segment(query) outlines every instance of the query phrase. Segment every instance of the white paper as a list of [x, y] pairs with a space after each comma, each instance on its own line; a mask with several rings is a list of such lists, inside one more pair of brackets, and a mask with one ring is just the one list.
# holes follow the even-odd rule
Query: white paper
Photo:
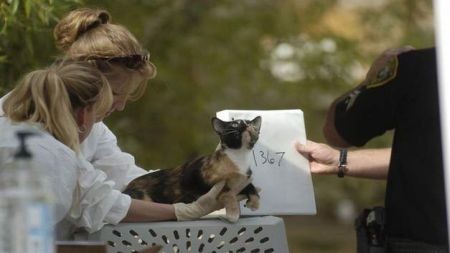
[[254, 212], [243, 206], [245, 201], [242, 202], [241, 209], [241, 215], [311, 215], [316, 214], [316, 208], [313, 188], [308, 161], [296, 151], [294, 145], [295, 141], [302, 143], [306, 143], [306, 136], [303, 116], [303, 112], [298, 109], [293, 110], [226, 110], [217, 112], [217, 117], [225, 121], [229, 121], [233, 119], [245, 119], [250, 120], [257, 116], [262, 116], [262, 124], [259, 138], [252, 152], [252, 160], [253, 184], [262, 189], [260, 196], [260, 208]]

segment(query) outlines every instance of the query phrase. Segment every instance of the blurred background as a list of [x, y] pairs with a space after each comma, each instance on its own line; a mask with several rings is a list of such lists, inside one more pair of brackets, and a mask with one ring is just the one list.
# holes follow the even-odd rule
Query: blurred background
[[[125, 25], [151, 53], [151, 59], [158, 67], [158, 75], [150, 84], [143, 98], [128, 105], [125, 111], [114, 114], [105, 121], [118, 137], [120, 146], [126, 151], [134, 155], [138, 164], [146, 169], [166, 168], [176, 166], [197, 155], [213, 152], [218, 141], [210, 125], [210, 119], [217, 111], [225, 109], [301, 109], [304, 113], [307, 137], [318, 142], [324, 141], [321, 130], [327, 109], [332, 100], [361, 81], [374, 58], [387, 48], [409, 45], [419, 48], [434, 46], [434, 38], [432, 1], [426, 0], [188, 0], [108, 0], [0, 0], [0, 96], [12, 88], [21, 75], [35, 68], [44, 66], [52, 62], [58, 54], [54, 44], [52, 29], [60, 17], [72, 9], [80, 7], [95, 7], [108, 10], [112, 16], [112, 22]], [[335, 176], [313, 176], [317, 211], [317, 216], [284, 216], [290, 252], [355, 252], [354, 218], [363, 208], [383, 204], [385, 182], [349, 178], [339, 179]], [[388, 134], [370, 142], [366, 147], [386, 147], [390, 145], [392, 134]]]

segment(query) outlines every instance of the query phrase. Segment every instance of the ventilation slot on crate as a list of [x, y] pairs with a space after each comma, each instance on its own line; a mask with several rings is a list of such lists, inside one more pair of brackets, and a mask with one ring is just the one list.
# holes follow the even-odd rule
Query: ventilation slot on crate
[[123, 223], [115, 226], [107, 225], [100, 231], [89, 236], [90, 240], [104, 241], [108, 249], [108, 253], [136, 253], [147, 247], [158, 245], [163, 246], [161, 253], [210, 253], [214, 252], [219, 253], [288, 253], [287, 242], [284, 229], [284, 224], [281, 218], [270, 216], [265, 216], [261, 217], [255, 217], [241, 218], [237, 223], [233, 224], [219, 220], [204, 220], [180, 222], [127, 223]]

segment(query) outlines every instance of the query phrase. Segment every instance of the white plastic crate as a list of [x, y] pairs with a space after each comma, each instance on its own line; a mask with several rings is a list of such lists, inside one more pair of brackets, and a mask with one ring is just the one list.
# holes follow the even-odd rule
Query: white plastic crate
[[93, 240], [106, 242], [109, 253], [134, 253], [144, 248], [157, 244], [163, 246], [162, 253], [183, 253], [187, 252], [222, 253], [238, 253], [242, 252], [257, 253], [289, 253], [283, 220], [280, 218], [272, 216], [264, 216], [262, 217], [252, 217], [240, 218], [238, 222], [233, 224], [224, 221], [213, 219], [179, 222], [126, 223], [123, 223], [115, 226], [107, 225], [101, 230], [93, 234], [89, 235], [89, 240]]

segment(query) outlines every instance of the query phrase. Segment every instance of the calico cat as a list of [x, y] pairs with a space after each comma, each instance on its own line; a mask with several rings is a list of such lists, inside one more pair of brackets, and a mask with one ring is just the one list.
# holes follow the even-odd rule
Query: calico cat
[[[251, 177], [252, 173], [250, 166], [250, 157], [252, 149], [258, 139], [261, 125], [261, 117], [259, 116], [251, 120], [241, 120], [223, 121], [215, 117], [211, 120], [213, 128], [220, 138], [220, 142], [215, 152], [211, 154], [199, 157], [188, 162], [176, 168], [160, 170], [142, 176], [132, 181], [123, 192], [135, 199], [140, 199], [169, 204], [180, 202], [191, 203], [210, 190], [213, 185], [226, 179], [226, 183], [218, 198], [225, 206], [227, 213], [227, 217], [231, 221], [236, 221], [239, 216], [239, 206], [235, 196], [227, 193], [235, 186]], [[246, 206], [255, 211], [259, 206], [259, 196], [258, 191], [251, 182], [239, 193], [245, 195], [247, 198]]]

